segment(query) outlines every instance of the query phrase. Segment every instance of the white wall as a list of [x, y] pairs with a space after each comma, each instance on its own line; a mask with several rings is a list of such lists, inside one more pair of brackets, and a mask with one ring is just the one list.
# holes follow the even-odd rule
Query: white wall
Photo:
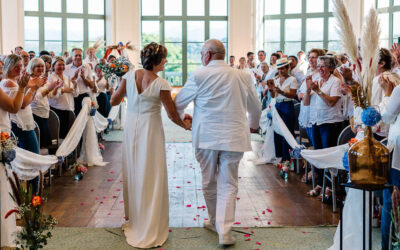
[[0, 54], [8, 54], [18, 45], [24, 45], [24, 21], [23, 0], [1, 0], [0, 5], [1, 14], [0, 29]]

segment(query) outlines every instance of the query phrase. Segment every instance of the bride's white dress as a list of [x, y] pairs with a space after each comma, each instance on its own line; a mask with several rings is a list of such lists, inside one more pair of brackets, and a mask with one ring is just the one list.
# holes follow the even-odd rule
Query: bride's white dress
[[144, 248], [148, 248], [160, 246], [167, 240], [169, 227], [169, 208], [168, 185], [164, 132], [162, 124], [161, 112], [162, 104], [160, 98], [160, 90], [171, 90], [169, 83], [164, 79], [158, 77], [139, 95], [135, 80], [135, 70], [127, 74], [123, 77], [126, 81], [127, 104], [126, 119], [124, 130], [123, 155], [122, 163], [123, 171], [124, 200], [126, 217], [129, 221], [122, 226], [126, 237], [127, 243], [135, 247]]

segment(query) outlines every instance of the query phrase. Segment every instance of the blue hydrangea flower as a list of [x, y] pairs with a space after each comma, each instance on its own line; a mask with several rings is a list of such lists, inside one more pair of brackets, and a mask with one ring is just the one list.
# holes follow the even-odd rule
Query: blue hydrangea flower
[[349, 165], [348, 152], [346, 151], [343, 156], [342, 158], [342, 162], [344, 167], [348, 172], [349, 170]]
[[362, 111], [361, 118], [363, 123], [367, 126], [373, 126], [377, 124], [381, 119], [381, 115], [377, 109], [373, 107], [367, 107]]

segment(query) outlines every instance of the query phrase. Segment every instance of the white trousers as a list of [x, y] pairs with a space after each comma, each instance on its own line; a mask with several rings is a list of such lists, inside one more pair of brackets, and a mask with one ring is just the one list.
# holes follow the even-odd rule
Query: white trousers
[[240, 161], [243, 156], [244, 152], [233, 152], [202, 149], [197, 148], [195, 152], [196, 158], [200, 165], [202, 173], [202, 180], [203, 192], [207, 207], [210, 221], [216, 226], [220, 241], [230, 238], [231, 230], [234, 223], [235, 216], [236, 200], [238, 189], [238, 169]]

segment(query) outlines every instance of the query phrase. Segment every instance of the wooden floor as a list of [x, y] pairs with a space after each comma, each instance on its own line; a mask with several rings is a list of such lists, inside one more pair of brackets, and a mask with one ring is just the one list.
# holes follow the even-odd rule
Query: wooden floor
[[[315, 198], [308, 197], [304, 194], [312, 187], [300, 182], [300, 176], [292, 172], [287, 183], [279, 177], [279, 170], [272, 165], [254, 166], [249, 159], [254, 157], [254, 153], [246, 153], [239, 170], [239, 191], [237, 199], [236, 225], [244, 227], [297, 226], [333, 225], [338, 223], [338, 214], [333, 214], [331, 206], [322, 203]], [[45, 206], [44, 210], [56, 217], [59, 222], [58, 226], [67, 227], [120, 227], [124, 220], [122, 189], [121, 160], [121, 143], [112, 142], [105, 143], [104, 160], [111, 163], [104, 167], [90, 167], [83, 180], [76, 182], [70, 173], [66, 173], [61, 177], [54, 178], [52, 186], [47, 187], [48, 195], [48, 202]], [[207, 214], [201, 188], [201, 176], [199, 166], [195, 160], [192, 148], [190, 143], [167, 143], [167, 157], [170, 203], [170, 227], [202, 227]], [[258, 147], [254, 144], [254, 148]]]

